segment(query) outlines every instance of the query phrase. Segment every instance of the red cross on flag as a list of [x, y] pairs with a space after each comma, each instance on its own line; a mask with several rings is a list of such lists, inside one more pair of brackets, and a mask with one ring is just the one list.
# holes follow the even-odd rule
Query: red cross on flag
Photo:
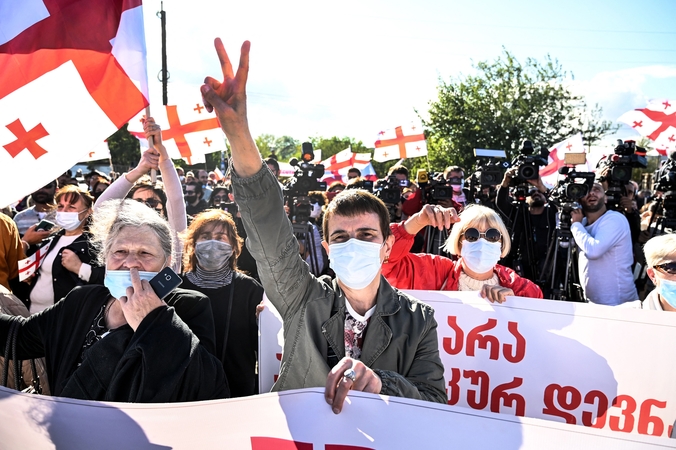
[[412, 123], [406, 126], [398, 126], [393, 129], [379, 132], [378, 137], [375, 143], [374, 160], [380, 162], [397, 159], [411, 158], [423, 156], [427, 155], [427, 151], [426, 142], [422, 126], [418, 123]]
[[[225, 138], [215, 113], [208, 113], [202, 103], [198, 87], [193, 91], [198, 94], [192, 102], [186, 102], [179, 105], [155, 106], [151, 112], [156, 122], [162, 128], [162, 140], [171, 158], [177, 159], [182, 158], [190, 165], [205, 162], [205, 154], [225, 150]], [[129, 122], [128, 130], [140, 140], [142, 148], [147, 148], [147, 142], [144, 137], [141, 119], [143, 112]]]
[[19, 261], [18, 260], [19, 277], [20, 281], [24, 281], [31, 276], [38, 270], [45, 258], [49, 250], [52, 240], [48, 244], [44, 245], [38, 249], [35, 253], [28, 257]]
[[0, 190], [0, 206], [4, 206], [41, 187], [87, 156], [88, 152], [117, 130], [148, 104], [142, 7], [140, 0], [0, 0], [0, 174], [6, 189]]
[[[558, 170], [565, 165], [565, 153], [585, 153], [582, 136], [583, 134], [579, 133], [571, 137], [552, 146], [549, 150], [548, 165], [540, 168], [539, 174], [541, 178], [546, 185], [553, 186], [557, 184], [559, 174]], [[579, 171], [588, 171], [586, 163], [585, 165], [577, 165], [576, 168]]]
[[[321, 162], [325, 168], [325, 174], [321, 179], [329, 184], [336, 181], [348, 182], [347, 174], [350, 168], [354, 167], [360, 170], [363, 178], [372, 179], [368, 176], [375, 176], [375, 172], [370, 164], [371, 157], [370, 153], [353, 153], [350, 147]], [[367, 170], [369, 166], [371, 170]]]
[[665, 155], [669, 152], [676, 150], [676, 100], [668, 100], [662, 99], [650, 101], [646, 107], [641, 109], [636, 109], [625, 113], [617, 120], [631, 126], [637, 133], [650, 139], [655, 142], [655, 147], [661, 155]]

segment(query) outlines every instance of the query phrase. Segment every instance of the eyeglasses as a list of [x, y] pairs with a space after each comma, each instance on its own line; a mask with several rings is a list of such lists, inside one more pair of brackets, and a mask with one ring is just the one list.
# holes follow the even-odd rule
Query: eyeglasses
[[463, 235], [465, 239], [469, 242], [476, 242], [479, 238], [483, 237], [487, 241], [493, 243], [501, 241], [502, 236], [499, 230], [494, 228], [490, 228], [485, 232], [480, 232], [475, 228], [469, 228], [464, 231]]
[[662, 264], [653, 266], [653, 268], [658, 270], [661, 272], [666, 273], [672, 275], [676, 275], [676, 261], [671, 261], [673, 262], [669, 262]]
[[160, 201], [153, 198], [144, 199], [140, 198], [134, 199], [139, 202], [144, 203], [151, 208], [155, 208], [162, 203]]

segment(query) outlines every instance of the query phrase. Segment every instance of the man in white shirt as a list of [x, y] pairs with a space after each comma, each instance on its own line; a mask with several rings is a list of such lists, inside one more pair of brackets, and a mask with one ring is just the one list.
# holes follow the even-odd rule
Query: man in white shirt
[[590, 302], [612, 306], [638, 299], [631, 269], [633, 259], [631, 235], [628, 220], [620, 213], [607, 209], [605, 193], [601, 184], [595, 183], [588, 194], [580, 200], [583, 209], [571, 211], [571, 232], [580, 251], [578, 260], [580, 280], [586, 297]]

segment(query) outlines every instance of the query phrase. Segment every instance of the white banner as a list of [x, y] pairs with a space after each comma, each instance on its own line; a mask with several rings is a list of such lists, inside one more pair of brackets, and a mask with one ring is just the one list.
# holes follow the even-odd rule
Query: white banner
[[414, 400], [351, 392], [340, 415], [334, 415], [324, 399], [323, 389], [316, 388], [228, 400], [167, 404], [135, 404], [92, 402], [25, 394], [0, 387], [0, 447], [10, 449], [149, 449], [322, 450], [421, 449], [459, 448], [465, 450], [501, 449], [548, 450], [579, 448], [601, 450], [676, 449], [675, 440], [590, 429], [585, 430], [569, 425], [478, 411]]
[[[676, 315], [662, 312], [512, 297], [504, 304], [491, 304], [472, 292], [409, 291], [411, 295], [433, 306], [438, 324], [439, 349], [444, 367], [449, 404], [485, 411], [538, 418], [633, 434], [668, 436], [676, 416], [676, 386], [672, 380], [676, 369], [676, 360], [665, 353], [665, 345], [676, 341]], [[277, 375], [281, 358], [281, 320], [268, 307], [260, 316], [261, 337], [259, 370], [261, 391], [269, 390]]]

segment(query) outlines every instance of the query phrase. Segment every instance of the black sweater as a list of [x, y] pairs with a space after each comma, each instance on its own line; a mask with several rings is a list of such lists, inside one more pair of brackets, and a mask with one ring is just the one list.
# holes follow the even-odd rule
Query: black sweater
[[[108, 289], [103, 286], [75, 287], [62, 301], [27, 319], [22, 318], [17, 350], [20, 360], [45, 356], [48, 377], [52, 395], [83, 399], [128, 402], [166, 402], [193, 401], [229, 397], [229, 391], [221, 364], [212, 354], [214, 347], [214, 332], [211, 308], [206, 298], [198, 293], [178, 288], [164, 300], [168, 304], [149, 312], [135, 331], [127, 324], [114, 330], [87, 350], [81, 365], [77, 366], [86, 336], [94, 319], [110, 296]], [[0, 314], [0, 348], [4, 348], [12, 316]]]
[[[208, 296], [211, 301], [211, 307], [213, 311], [216, 341], [216, 354], [223, 364], [230, 389], [232, 397], [239, 397], [257, 394], [256, 369], [258, 342], [258, 330], [256, 316], [256, 307], [262, 300], [263, 290], [262, 286], [252, 278], [240, 273], [235, 273], [233, 277], [234, 300], [230, 316], [228, 316], [231, 289], [230, 285], [215, 289], [200, 288], [194, 285], [185, 276], [182, 287], [200, 292]], [[223, 350], [223, 344], [225, 340], [225, 330], [229, 327], [225, 354]]]

